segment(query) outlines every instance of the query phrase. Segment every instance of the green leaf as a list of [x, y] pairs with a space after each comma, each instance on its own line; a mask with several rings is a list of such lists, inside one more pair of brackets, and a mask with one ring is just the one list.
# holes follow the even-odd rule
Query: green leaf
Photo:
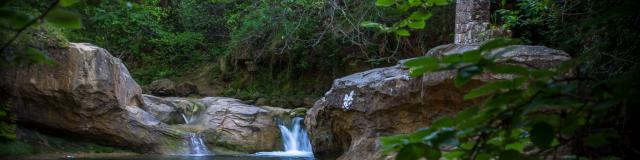
[[522, 156], [523, 155], [519, 152], [515, 150], [507, 150], [500, 153], [500, 155], [499, 160], [516, 160], [521, 158]]
[[72, 5], [78, 2], [78, 0], [60, 0], [60, 5], [64, 7], [67, 7]]
[[434, 149], [434, 148], [429, 147], [424, 149], [427, 149], [425, 150], [424, 157], [426, 157], [426, 159], [431, 160], [436, 160], [440, 159], [441, 155], [441, 153], [438, 149]]
[[504, 47], [510, 45], [520, 44], [521, 43], [520, 40], [514, 39], [502, 38], [498, 38], [489, 41], [481, 45], [478, 50], [479, 50], [482, 52]]
[[410, 36], [410, 34], [408, 30], [404, 29], [398, 29], [394, 31], [397, 35], [406, 37]]
[[585, 138], [586, 145], [593, 148], [601, 147], [602, 146], [608, 144], [613, 141], [610, 139], [618, 137], [618, 135], [616, 131], [612, 129], [605, 129], [601, 131], [600, 131]]
[[529, 69], [525, 67], [514, 65], [492, 65], [494, 66], [490, 66], [486, 67], [487, 70], [493, 73], [504, 74], [524, 75], [529, 75]]
[[364, 21], [360, 23], [361, 28], [362, 27], [373, 28], [377, 28], [383, 25], [381, 24], [369, 21]]
[[394, 151], [395, 148], [396, 150], [396, 146], [400, 146], [405, 144], [408, 143], [408, 137], [405, 135], [392, 135], [394, 136], [381, 137], [380, 140], [384, 152], [387, 152]]
[[418, 11], [414, 11], [416, 12], [412, 12], [412, 13], [408, 18], [408, 19], [413, 20], [420, 21], [424, 21], [428, 19], [432, 16], [432, 14], [428, 12]]
[[402, 63], [406, 66], [411, 67], [427, 65], [437, 64], [438, 62], [436, 57], [428, 56], [424, 56], [416, 58], [407, 61], [404, 63]]
[[378, 6], [388, 7], [394, 4], [395, 2], [395, 0], [376, 0], [376, 1], [375, 5]]
[[46, 15], [45, 19], [49, 22], [55, 25], [57, 25], [63, 27], [74, 29], [78, 29], [82, 27], [81, 23], [80, 14], [66, 10], [60, 8], [56, 8]]
[[8, 9], [2, 8], [4, 9], [0, 9], [0, 24], [5, 23], [9, 25], [12, 29], [18, 29], [26, 25], [31, 18], [32, 17], [24, 13]]
[[431, 127], [436, 128], [440, 128], [452, 126], [454, 123], [453, 118], [446, 116], [447, 117], [442, 117], [438, 119], [432, 123]]
[[416, 29], [423, 29], [425, 26], [425, 21], [415, 21], [411, 22], [408, 24], [409, 28]]
[[420, 0], [408, 0], [409, 3], [411, 7], [413, 7], [418, 6], [422, 4], [422, 1]]
[[510, 87], [511, 85], [511, 81], [505, 80], [497, 80], [497, 81], [486, 84], [482, 86], [476, 88], [470, 91], [466, 94], [464, 95], [464, 99], [466, 100], [471, 99], [489, 94], [497, 90], [501, 89], [505, 89]]
[[416, 160], [422, 157], [424, 157], [425, 153], [425, 148], [426, 150], [427, 146], [423, 144], [410, 144], [408, 145], [403, 147], [398, 153], [396, 157], [396, 160]]
[[454, 119], [454, 121], [456, 124], [464, 121], [465, 120], [469, 119], [473, 116], [477, 114], [479, 112], [479, 108], [476, 106], [472, 106], [474, 107], [469, 107], [458, 113], [456, 115]]
[[24, 57], [27, 62], [27, 63], [40, 64], [54, 64], [55, 62], [47, 57], [45, 54], [34, 48], [30, 47], [26, 49], [24, 53]]
[[476, 65], [469, 65], [458, 69], [458, 73], [456, 78], [454, 82], [454, 84], [456, 87], [460, 87], [469, 81], [473, 76], [482, 72], [482, 68]]
[[441, 5], [446, 5], [448, 4], [448, 0], [428, 0], [427, 3], [429, 6], [436, 5], [443, 6]]
[[477, 63], [483, 58], [481, 52], [478, 50], [471, 50], [469, 51], [463, 52], [461, 58], [460, 56], [460, 61], [462, 61], [468, 63]]
[[535, 145], [541, 148], [548, 148], [551, 144], [554, 139], [554, 131], [552, 126], [545, 122], [539, 122], [535, 124], [534, 124], [530, 132], [530, 139], [533, 143]]

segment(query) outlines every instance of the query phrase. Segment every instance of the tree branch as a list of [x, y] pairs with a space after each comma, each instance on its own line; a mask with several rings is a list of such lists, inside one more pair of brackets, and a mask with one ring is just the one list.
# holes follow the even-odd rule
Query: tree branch
[[42, 14], [35, 18], [30, 21], [19, 29], [9, 41], [4, 44], [0, 50], [0, 54], [1, 53], [13, 43], [21, 33], [34, 24], [39, 20], [44, 18], [51, 10], [58, 5], [59, 1], [60, 0], [55, 0], [55, 2], [48, 7]]

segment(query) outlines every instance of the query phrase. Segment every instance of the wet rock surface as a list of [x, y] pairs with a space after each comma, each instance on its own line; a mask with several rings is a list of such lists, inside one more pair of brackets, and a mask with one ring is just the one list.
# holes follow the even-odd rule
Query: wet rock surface
[[[305, 123], [309, 131], [314, 153], [321, 155], [339, 155], [338, 159], [381, 159], [379, 137], [403, 133], [409, 133], [419, 128], [428, 126], [431, 121], [443, 115], [451, 115], [469, 105], [476, 104], [479, 100], [465, 101], [461, 98], [469, 90], [486, 82], [509, 77], [504, 75], [485, 74], [474, 78], [466, 85], [460, 88], [454, 87], [453, 80], [456, 74], [454, 71], [444, 71], [425, 74], [421, 77], [409, 77], [409, 71], [400, 64], [392, 67], [379, 68], [357, 73], [335, 80], [331, 88], [307, 113]], [[540, 46], [509, 46], [505, 54], [501, 55], [501, 61], [538, 68], [544, 68], [552, 66], [569, 59], [568, 54], [560, 51]], [[476, 48], [478, 46], [458, 45], [442, 45], [431, 50], [427, 55], [436, 56], [457, 53]]]

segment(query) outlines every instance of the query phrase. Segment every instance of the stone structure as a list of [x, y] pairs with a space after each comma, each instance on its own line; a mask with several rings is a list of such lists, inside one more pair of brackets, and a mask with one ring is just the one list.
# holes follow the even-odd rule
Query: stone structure
[[477, 44], [489, 39], [490, 37], [491, 33], [488, 33], [490, 22], [490, 0], [456, 0], [455, 32], [454, 43], [460, 45], [473, 44]]

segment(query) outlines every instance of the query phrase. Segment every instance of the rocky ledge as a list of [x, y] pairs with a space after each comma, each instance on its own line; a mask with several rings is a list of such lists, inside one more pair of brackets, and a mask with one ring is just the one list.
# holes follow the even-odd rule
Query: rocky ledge
[[[461, 88], [453, 87], [453, 80], [456, 75], [454, 71], [444, 71], [425, 74], [421, 77], [410, 77], [407, 69], [400, 64], [391, 67], [379, 68], [357, 73], [335, 80], [331, 88], [307, 113], [305, 124], [309, 131], [314, 153], [321, 155], [336, 155], [340, 159], [381, 159], [379, 137], [403, 133], [409, 133], [419, 128], [428, 126], [432, 120], [444, 115], [452, 115], [466, 106], [477, 103], [477, 101], [464, 101], [462, 97], [466, 91], [490, 81], [505, 78], [509, 76], [486, 74], [477, 77]], [[552, 66], [569, 59], [569, 55], [561, 51], [541, 46], [531, 46], [518, 45], [510, 46], [503, 50], [489, 53], [493, 54], [506, 51], [500, 55], [501, 62], [518, 64], [538, 68], [544, 68]], [[426, 55], [436, 56], [459, 53], [479, 47], [475, 46], [442, 45], [433, 49]]]
[[[77, 138], [102, 144], [127, 148], [144, 153], [176, 154], [182, 146], [185, 136], [189, 132], [206, 132], [206, 140], [211, 148], [244, 152], [263, 151], [277, 149], [281, 144], [276, 126], [277, 117], [288, 114], [289, 110], [272, 107], [247, 105], [236, 99], [221, 97], [208, 97], [200, 99], [194, 99], [171, 97], [163, 98], [142, 94], [139, 85], [133, 80], [124, 64], [118, 59], [109, 54], [106, 50], [90, 44], [82, 43], [71, 43], [68, 48], [48, 49], [46, 55], [58, 63], [51, 65], [37, 65], [8, 68], [0, 71], [0, 75], [5, 78], [0, 83], [0, 89], [12, 101], [18, 117], [18, 122], [21, 127], [35, 129], [54, 135]], [[183, 116], [198, 119], [186, 125]]]

